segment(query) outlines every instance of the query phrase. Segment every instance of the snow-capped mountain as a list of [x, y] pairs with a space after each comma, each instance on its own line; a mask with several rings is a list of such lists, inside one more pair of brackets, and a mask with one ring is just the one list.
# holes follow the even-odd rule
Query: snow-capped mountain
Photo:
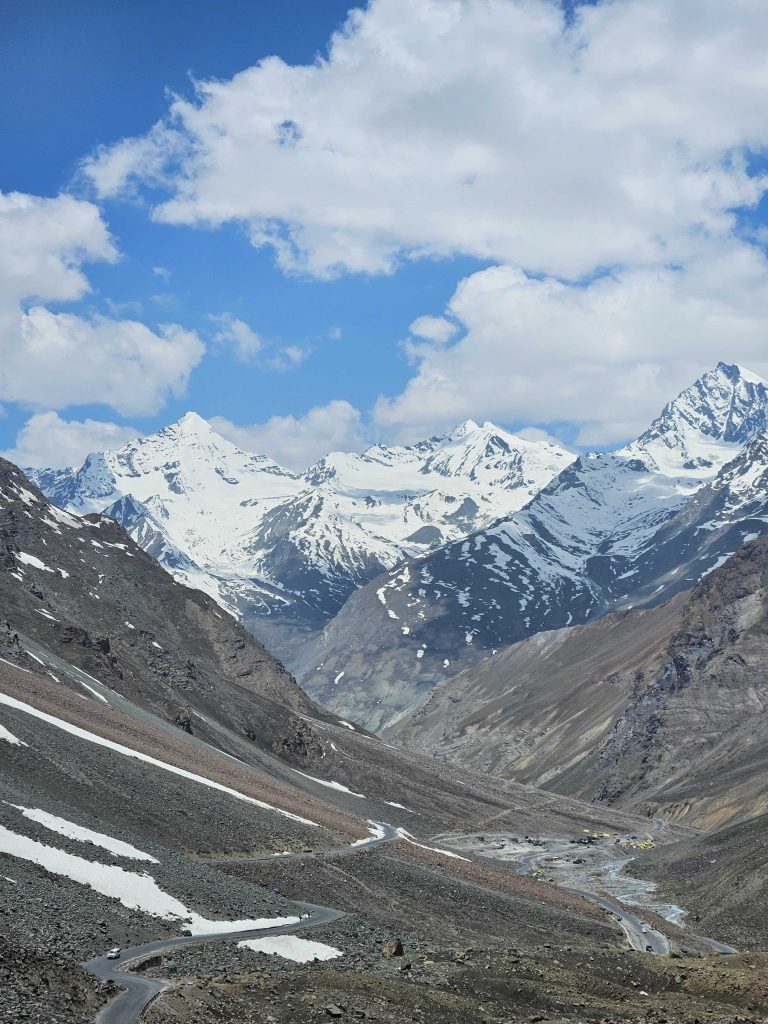
[[467, 421], [447, 435], [409, 446], [374, 446], [361, 455], [333, 452], [302, 475], [290, 472], [265, 456], [245, 453], [221, 436], [200, 416], [190, 413], [152, 436], [131, 441], [115, 451], [91, 454], [79, 469], [29, 471], [31, 475], [57, 505], [80, 514], [106, 511], [130, 531], [135, 539], [181, 581], [203, 590], [250, 622], [259, 614], [318, 624], [338, 611], [351, 592], [408, 558], [481, 528], [520, 508], [576, 457], [550, 441], [526, 440], [494, 426]]
[[720, 363], [674, 400], [639, 439], [612, 453], [592, 453], [578, 458], [517, 513], [423, 556], [407, 561], [353, 596], [304, 659], [300, 673], [309, 691], [329, 705], [377, 729], [394, 720], [436, 683], [499, 648], [538, 632], [590, 620], [611, 609], [661, 601], [677, 590], [687, 588], [750, 537], [765, 531], [768, 518], [767, 471], [768, 384], [746, 370]]

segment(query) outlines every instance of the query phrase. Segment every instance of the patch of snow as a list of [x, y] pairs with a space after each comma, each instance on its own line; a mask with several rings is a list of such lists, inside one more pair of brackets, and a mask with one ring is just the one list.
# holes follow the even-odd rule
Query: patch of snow
[[338, 683], [345, 674], [345, 671], [341, 670], [335, 677], [333, 683], [333, 685], [337, 685]]
[[409, 809], [401, 804], [396, 802], [388, 801], [384, 801], [387, 805], [395, 808], [404, 810], [408, 813], [415, 813]]
[[239, 947], [249, 948], [257, 952], [276, 955], [288, 960], [298, 963], [305, 963], [317, 960], [324, 961], [339, 957], [343, 955], [342, 951], [334, 947], [315, 941], [308, 940], [289, 935], [279, 935], [256, 939], [244, 940], [238, 943]]
[[17, 665], [5, 659], [0, 657], [0, 662], [4, 663], [16, 669], [21, 672], [30, 673], [30, 670]]
[[430, 847], [416, 841], [409, 832], [402, 828], [398, 828], [396, 831], [401, 838], [413, 845], [426, 850], [440, 854], [447, 857], [467, 862], [469, 859], [447, 850]]
[[78, 680], [79, 684], [85, 688], [94, 696], [109, 706], [109, 701], [97, 690], [81, 680]]
[[369, 845], [377, 841], [385, 838], [386, 834], [383, 824], [368, 820], [368, 829], [370, 837], [353, 841], [350, 845], [353, 847], [361, 847]]
[[170, 764], [97, 735], [63, 720], [54, 717], [3, 693], [0, 693], [0, 704], [20, 710], [84, 740], [109, 749], [152, 765], [163, 770], [224, 793], [242, 801], [279, 814], [291, 820], [314, 827], [319, 827], [318, 823], [273, 806], [215, 781]]
[[364, 794], [355, 793], [342, 784], [336, 782], [323, 780], [312, 776], [295, 769], [289, 769], [299, 775], [314, 782], [331, 789], [359, 798], [366, 798]]
[[48, 509], [49, 514], [56, 520], [61, 523], [75, 529], [81, 529], [83, 525], [75, 516], [61, 509], [54, 505], [50, 505]]
[[348, 722], [344, 720], [339, 719], [339, 724], [351, 730], [352, 731], [356, 731], [354, 726]]
[[0, 723], [0, 741], [6, 742], [12, 745], [19, 746], [28, 746], [28, 744], [20, 740], [8, 730]]
[[109, 836], [78, 825], [39, 809], [25, 807], [20, 805], [8, 804], [21, 812], [24, 817], [37, 823], [50, 830], [75, 840], [92, 843], [115, 854], [126, 858], [159, 863], [157, 859], [127, 843]]
[[51, 873], [67, 877], [76, 882], [89, 886], [103, 895], [118, 899], [125, 907], [166, 919], [176, 919], [194, 935], [205, 935], [239, 931], [247, 931], [299, 923], [296, 916], [270, 919], [251, 919], [232, 921], [210, 920], [190, 910], [179, 900], [162, 890], [151, 876], [88, 860], [36, 841], [0, 826], [0, 852], [36, 863]]
[[136, 628], [133, 624], [126, 620], [124, 624], [127, 627], [132, 630]]
[[53, 572], [53, 570], [37, 557], [22, 551], [20, 551], [14, 554], [18, 560], [23, 563], [47, 572]]

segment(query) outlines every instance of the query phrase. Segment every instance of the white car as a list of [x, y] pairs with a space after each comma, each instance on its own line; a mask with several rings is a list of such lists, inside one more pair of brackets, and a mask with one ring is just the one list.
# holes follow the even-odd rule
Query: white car
[[107, 958], [112, 960], [120, 958], [121, 952], [121, 947], [115, 947], [111, 949], [107, 954]]
[[648, 930], [647, 927], [643, 926], [641, 930], [642, 932], [642, 934], [647, 934]]

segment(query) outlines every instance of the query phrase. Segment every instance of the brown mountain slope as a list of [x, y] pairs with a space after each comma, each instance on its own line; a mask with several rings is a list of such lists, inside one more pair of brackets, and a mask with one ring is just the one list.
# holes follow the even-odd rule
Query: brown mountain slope
[[[31, 649], [31, 640], [97, 678], [110, 688], [187, 730], [213, 740], [220, 725], [264, 742], [286, 727], [288, 712], [310, 714], [336, 721], [310, 701], [285, 669], [248, 632], [204, 594], [178, 584], [112, 520], [102, 516], [74, 517], [54, 507], [14, 465], [0, 458], [0, 618], [9, 624], [4, 633], [10, 655]], [[24, 642], [13, 641], [13, 633], [21, 634]]]
[[591, 625], [540, 635], [513, 646], [440, 686], [412, 716], [391, 730], [401, 742], [456, 761], [560, 792], [708, 827], [768, 810], [768, 597], [768, 541], [760, 539], [750, 542], [690, 591], [657, 608], [608, 616]]

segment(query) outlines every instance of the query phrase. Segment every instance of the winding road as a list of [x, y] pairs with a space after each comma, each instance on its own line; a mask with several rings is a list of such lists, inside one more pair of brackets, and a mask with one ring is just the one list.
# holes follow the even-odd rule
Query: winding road
[[123, 990], [97, 1014], [96, 1024], [138, 1024], [144, 1010], [155, 997], [171, 986], [170, 980], [150, 978], [131, 972], [130, 967], [133, 962], [183, 946], [187, 945], [281, 935], [329, 924], [345, 917], [345, 912], [335, 909], [297, 901], [296, 905], [310, 916], [294, 924], [247, 931], [236, 931], [211, 935], [185, 936], [159, 940], [122, 950], [121, 960], [109, 960], [106, 955], [92, 959], [83, 965], [88, 972], [100, 979], [112, 981]]
[[665, 956], [669, 955], [669, 944], [667, 938], [640, 918], [628, 912], [626, 908], [618, 903], [600, 895], [576, 888], [564, 887], [601, 907], [615, 915], [625, 934], [629, 944], [634, 950]]
[[[574, 893], [595, 904], [614, 915], [624, 932], [630, 947], [637, 951], [668, 957], [670, 949], [667, 937], [628, 909], [628, 905], [598, 893], [575, 886], [560, 884], [558, 887]], [[723, 955], [735, 954], [739, 951], [731, 946], [710, 938], [691, 934], [691, 937], [705, 944], [715, 953]], [[541, 853], [524, 855], [518, 862], [523, 874], [530, 874], [539, 866]], [[506, 863], [495, 858], [490, 859], [474, 852], [477, 859], [497, 865]], [[467, 856], [467, 851], [462, 849], [462, 855]], [[510, 865], [516, 862], [505, 862]], [[550, 884], [558, 884], [550, 880]]]
[[[84, 969], [101, 980], [111, 981], [122, 989], [97, 1015], [95, 1024], [139, 1024], [143, 1012], [154, 999], [173, 984], [167, 979], [147, 978], [130, 970], [131, 964], [150, 956], [163, 953], [181, 946], [289, 934], [329, 924], [346, 917], [345, 911], [300, 901], [292, 901], [306, 916], [296, 923], [253, 930], [227, 932], [210, 935], [182, 936], [161, 939], [133, 947], [122, 949], [120, 960], [113, 960], [104, 955], [91, 959], [83, 964]], [[373, 837], [353, 845], [308, 853], [287, 854], [277, 857], [270, 855], [248, 858], [232, 858], [206, 861], [211, 864], [235, 864], [296, 859], [327, 858], [363, 852], [400, 838], [396, 829], [388, 823], [375, 823], [385, 831], [383, 836]]]

